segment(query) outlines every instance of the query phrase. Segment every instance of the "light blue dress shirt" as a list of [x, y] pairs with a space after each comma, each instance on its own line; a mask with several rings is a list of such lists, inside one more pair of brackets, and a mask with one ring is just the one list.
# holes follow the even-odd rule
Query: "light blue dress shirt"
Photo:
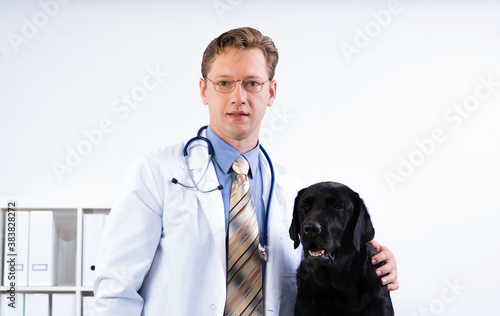
[[[239, 152], [219, 137], [208, 126], [206, 136], [212, 144], [214, 151], [213, 161], [219, 183], [223, 185], [221, 192], [223, 199], [225, 215], [226, 236], [228, 229], [229, 205], [231, 186], [236, 175], [232, 169], [232, 164], [240, 154]], [[250, 188], [256, 209], [259, 231], [259, 239], [262, 244], [263, 228], [263, 221], [265, 217], [265, 209], [262, 195], [263, 187], [261, 170], [260, 165], [260, 150], [258, 144], [255, 148], [243, 155], [249, 163], [250, 167], [249, 176]]]

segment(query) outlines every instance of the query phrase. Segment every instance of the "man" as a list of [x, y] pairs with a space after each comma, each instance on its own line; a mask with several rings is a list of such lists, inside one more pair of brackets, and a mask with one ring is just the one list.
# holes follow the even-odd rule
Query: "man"
[[[296, 292], [295, 273], [301, 258], [300, 249], [295, 250], [288, 234], [294, 199], [301, 186], [279, 166], [275, 166], [275, 183], [271, 194], [271, 165], [258, 145], [259, 131], [266, 109], [273, 104], [276, 94], [276, 83], [273, 79], [278, 56], [274, 43], [255, 29], [241, 28], [226, 32], [210, 43], [202, 58], [202, 78], [199, 83], [202, 100], [209, 110], [210, 123], [205, 133], [214, 150], [212, 161], [207, 165], [209, 149], [203, 140], [188, 146], [189, 160], [187, 164], [184, 159], [185, 142], [159, 150], [136, 161], [127, 176], [111, 212], [101, 240], [95, 285], [95, 310], [97, 315], [252, 315], [292, 315]], [[388, 261], [379, 271], [394, 290], [398, 287], [395, 261], [390, 251], [375, 243], [380, 253], [374, 257], [375, 262]], [[258, 242], [267, 245], [267, 260], [259, 260]], [[239, 214], [250, 214], [244, 222], [257, 223], [251, 227], [237, 221]], [[243, 241], [234, 236], [243, 230], [247, 239]], [[251, 272], [245, 270], [251, 265]]]

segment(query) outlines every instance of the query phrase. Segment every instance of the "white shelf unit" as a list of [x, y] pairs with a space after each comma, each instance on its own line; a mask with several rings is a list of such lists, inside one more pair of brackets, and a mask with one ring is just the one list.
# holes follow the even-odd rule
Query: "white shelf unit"
[[[62, 293], [66, 293], [75, 294], [75, 315], [80, 316], [83, 314], [82, 305], [82, 299], [86, 296], [93, 296], [93, 288], [90, 286], [82, 286], [82, 262], [83, 236], [83, 215], [87, 213], [109, 213], [112, 204], [99, 198], [98, 202], [89, 203], [89, 200], [71, 200], [39, 198], [6, 198], [0, 197], [0, 205], [1, 215], [4, 220], [0, 222], [5, 226], [5, 217], [8, 210], [8, 205], [9, 201], [16, 201], [16, 211], [53, 211], [57, 234], [59, 242], [66, 242], [75, 243], [73, 250], [70, 253], [58, 252], [56, 259], [58, 263], [56, 267], [56, 285], [52, 286], [16, 286], [16, 293], [24, 294], [45, 293], [49, 294]], [[5, 266], [5, 251], [4, 247], [5, 227], [0, 232], [2, 232], [0, 250], [1, 258], [3, 263], [0, 275], [0, 294], [5, 294], [9, 293], [9, 287], [4, 285], [3, 274], [3, 266]]]

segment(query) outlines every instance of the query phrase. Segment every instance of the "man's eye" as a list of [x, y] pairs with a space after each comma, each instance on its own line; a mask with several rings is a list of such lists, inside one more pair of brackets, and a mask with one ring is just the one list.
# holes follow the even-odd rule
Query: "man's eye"
[[246, 84], [247, 85], [250, 87], [255, 87], [259, 85], [259, 83], [254, 81], [247, 81]]
[[221, 81], [217, 82], [217, 85], [223, 87], [225, 87], [229, 85], [229, 82], [227, 81]]

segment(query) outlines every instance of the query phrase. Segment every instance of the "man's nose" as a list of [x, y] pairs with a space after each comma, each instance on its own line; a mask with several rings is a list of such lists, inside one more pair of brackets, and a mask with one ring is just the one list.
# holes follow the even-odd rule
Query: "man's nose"
[[233, 97], [240, 100], [242, 99], [246, 99], [246, 90], [244, 89], [243, 82], [240, 80], [239, 80], [235, 82], [235, 86], [233, 91], [232, 92]]

